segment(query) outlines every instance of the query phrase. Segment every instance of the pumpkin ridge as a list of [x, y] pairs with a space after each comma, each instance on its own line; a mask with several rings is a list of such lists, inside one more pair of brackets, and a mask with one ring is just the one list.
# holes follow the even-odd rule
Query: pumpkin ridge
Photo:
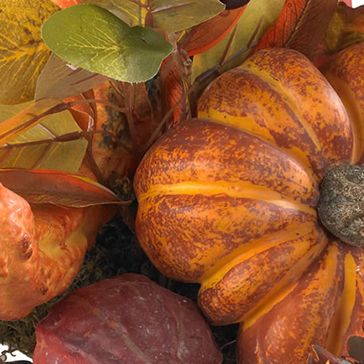
[[[333, 305], [337, 305], [343, 288], [342, 262], [343, 252], [336, 244], [330, 243], [315, 262], [309, 266], [292, 291], [288, 294], [268, 312], [250, 327], [244, 326], [240, 329], [239, 338], [244, 345], [239, 346], [240, 354], [249, 359], [247, 362], [256, 363], [256, 358], [260, 356], [270, 363], [304, 363], [313, 343], [324, 345], [327, 339], [327, 330], [330, 326], [334, 311]], [[260, 353], [250, 346], [255, 343], [261, 343]]]
[[[284, 300], [296, 287], [300, 279], [311, 266], [315, 264], [324, 251], [328, 244], [327, 240], [322, 235], [320, 242], [302, 257], [283, 278], [261, 301], [256, 304], [254, 308], [242, 317], [240, 318], [240, 322], [243, 322], [243, 329], [247, 329], [252, 326], [263, 316], [274, 308], [274, 306]], [[296, 274], [297, 270], [300, 274], [293, 282], [291, 277]], [[314, 258], [309, 259], [313, 254]]]
[[218, 276], [223, 276], [237, 264], [237, 262], [241, 262], [248, 259], [254, 255], [261, 253], [275, 246], [278, 246], [286, 243], [291, 240], [293, 240], [311, 233], [312, 229], [311, 222], [304, 225], [295, 223], [290, 226], [283, 234], [280, 230], [273, 233], [270, 233], [253, 240], [246, 244], [234, 250], [218, 262], [215, 266], [210, 268], [201, 278], [198, 282], [202, 284], [203, 291], [216, 284], [215, 283], [219, 280]]
[[[234, 106], [230, 106], [228, 99], [224, 100], [217, 99], [213, 101], [218, 104], [211, 107], [209, 97], [201, 98], [199, 104], [198, 117], [202, 119], [207, 119], [218, 124], [242, 131], [259, 139], [279, 149], [295, 160], [312, 175], [312, 179], [318, 180], [318, 175], [323, 168], [323, 163], [320, 158], [322, 146], [318, 146], [313, 142], [312, 137], [308, 132], [300, 119], [294, 113], [299, 111], [292, 109], [293, 101], [289, 102], [271, 83], [255, 73], [241, 66], [237, 69], [229, 72], [240, 71], [237, 76], [248, 75], [255, 78], [249, 82], [251, 83], [259, 81], [264, 87], [266, 93], [270, 93], [275, 98], [274, 102], [284, 110], [283, 120], [285, 121], [287, 131], [284, 131], [269, 121], [272, 117], [271, 112], [262, 101], [255, 101], [256, 106], [263, 105], [264, 107], [259, 110], [261, 121], [257, 124], [255, 111], [248, 111], [246, 115], [234, 115]], [[280, 135], [288, 132], [291, 128], [297, 135], [291, 137], [289, 144], [285, 141], [283, 147], [279, 142]], [[229, 74], [224, 74], [214, 82], [222, 88], [226, 82], [224, 78], [229, 76]], [[304, 144], [298, 146], [294, 143], [299, 138], [304, 140]], [[228, 105], [227, 111], [222, 105], [225, 103]], [[209, 95], [209, 89], [206, 89], [205, 95]], [[212, 94], [216, 93], [218, 95], [219, 91], [214, 90]], [[311, 155], [315, 156], [317, 160], [310, 158]]]
[[288, 198], [275, 191], [264, 186], [254, 184], [247, 181], [239, 182], [229, 182], [223, 181], [219, 182], [207, 183], [193, 182], [183, 182], [172, 184], [159, 184], [149, 186], [148, 191], [140, 194], [137, 198], [141, 201], [161, 194], [166, 195], [199, 195], [210, 196], [224, 194], [230, 197], [264, 201], [283, 208], [297, 210], [312, 216], [316, 217], [316, 211], [311, 207], [298, 201]]
[[[199, 118], [206, 120], [210, 122], [230, 128], [247, 134], [257, 139], [262, 142], [267, 144], [288, 158], [292, 160], [304, 170], [310, 179], [312, 184], [315, 185], [319, 179], [317, 173], [313, 170], [311, 161], [301, 156], [297, 153], [292, 150], [297, 148], [296, 147], [291, 149], [291, 150], [284, 148], [279, 147], [274, 141], [264, 137], [263, 136], [248, 129], [243, 128], [225, 121], [219, 118], [220, 117], [215, 118], [211, 116], [209, 112], [202, 111], [198, 111]], [[214, 115], [224, 115], [224, 112], [220, 112], [214, 109]], [[235, 117], [229, 116], [229, 119], [233, 119]]]
[[[264, 185], [305, 204], [315, 207], [318, 200], [318, 180], [313, 175], [311, 169], [303, 165], [296, 157], [275, 145], [255, 135], [235, 126], [225, 125], [214, 120], [191, 119], [170, 130], [160, 139], [160, 143], [152, 150], [151, 157], [146, 156], [141, 163], [137, 172], [134, 185], [137, 197], [149, 191], [149, 187], [156, 184], [161, 184], [165, 185], [183, 182], [187, 180], [198, 181], [204, 183], [208, 181], [214, 182], [219, 180], [236, 181], [250, 181], [255, 184]], [[252, 175], [245, 173], [248, 167], [244, 157], [248, 153], [253, 153], [256, 157], [256, 162], [252, 161], [248, 164], [257, 164], [253, 167], [258, 171]], [[187, 154], [194, 158], [193, 164], [176, 169], [173, 160], [178, 158], [186, 159]], [[238, 158], [239, 164], [223, 157], [225, 152], [235, 156], [233, 160]], [[270, 178], [263, 178], [264, 169], [273, 169]], [[215, 142], [210, 136], [216, 133], [219, 135], [220, 143]], [[179, 145], [171, 156], [171, 143]], [[138, 177], [144, 173], [148, 173], [150, 177], [142, 179]], [[214, 171], [218, 168], [222, 171], [218, 176]], [[226, 141], [226, 146], [219, 146], [222, 140]], [[284, 176], [285, 183], [276, 182]], [[203, 173], [196, 174], [195, 170], [202, 170]], [[191, 134], [190, 129], [194, 129]]]
[[351, 253], [346, 253], [344, 260], [344, 288], [335, 314], [328, 332], [328, 338], [326, 346], [330, 352], [331, 352], [335, 355], [340, 355], [341, 350], [344, 346], [344, 340], [346, 332], [350, 325], [351, 317], [355, 303], [356, 297], [356, 263], [354, 258]]
[[299, 123], [306, 132], [312, 142], [316, 148], [318, 153], [322, 151], [322, 146], [317, 135], [312, 127], [309, 123], [306, 123], [305, 119], [300, 110], [296, 105], [294, 99], [287, 88], [282, 85], [279, 81], [270, 76], [268, 72], [264, 71], [263, 69], [259, 69], [256, 65], [252, 63], [247, 63], [249, 64], [244, 64], [239, 67], [240, 68], [248, 73], [255, 75], [257, 77], [276, 93], [281, 96], [281, 100], [287, 105], [288, 109], [292, 111], [290, 116]]
[[[253, 240], [250, 244], [253, 248], [245, 252], [238, 248], [238, 252], [243, 251], [224, 266], [206, 281], [202, 281], [199, 297], [199, 301], [205, 313], [214, 324], [226, 324], [230, 322], [239, 322], [260, 303], [268, 296], [267, 305], [288, 286], [298, 280], [305, 270], [320, 254], [325, 247], [327, 241], [322, 233], [318, 236], [314, 225], [305, 224], [300, 232], [299, 224], [294, 224], [295, 228], [290, 227], [290, 231], [280, 235], [275, 232], [272, 243], [269, 242], [269, 233], [262, 238]], [[262, 268], [254, 274], [254, 267], [259, 261]], [[280, 261], [284, 254], [288, 254], [290, 258]], [[254, 244], [258, 246], [254, 249]]]

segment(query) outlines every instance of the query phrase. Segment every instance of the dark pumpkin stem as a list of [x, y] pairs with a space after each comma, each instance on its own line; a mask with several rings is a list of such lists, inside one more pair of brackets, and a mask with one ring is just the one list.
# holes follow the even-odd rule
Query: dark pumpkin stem
[[331, 233], [344, 242], [359, 247], [364, 247], [364, 167], [355, 165], [340, 165], [330, 169], [325, 176], [321, 185], [320, 192], [320, 198], [318, 206], [318, 212], [320, 219], [323, 224]]

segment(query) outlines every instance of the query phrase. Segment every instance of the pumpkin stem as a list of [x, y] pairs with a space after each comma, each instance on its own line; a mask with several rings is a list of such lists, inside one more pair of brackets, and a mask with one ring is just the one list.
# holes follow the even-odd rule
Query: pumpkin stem
[[320, 197], [318, 205], [318, 213], [322, 223], [331, 233], [344, 242], [359, 247], [364, 247], [364, 167], [356, 165], [340, 165], [329, 169], [324, 178], [320, 190]]

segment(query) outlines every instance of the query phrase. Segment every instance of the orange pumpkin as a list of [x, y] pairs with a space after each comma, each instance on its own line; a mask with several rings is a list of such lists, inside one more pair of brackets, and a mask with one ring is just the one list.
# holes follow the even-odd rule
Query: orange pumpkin
[[[349, 94], [356, 111], [347, 112], [340, 98], [320, 72], [302, 55], [292, 50], [274, 49], [258, 51], [241, 66], [225, 73], [210, 85], [199, 101], [198, 119], [186, 121], [168, 132], [151, 148], [137, 170], [135, 188], [139, 203], [136, 230], [140, 243], [159, 270], [168, 276], [181, 281], [200, 283], [199, 305], [213, 324], [222, 325], [241, 322], [238, 349], [239, 363], [249, 364], [258, 363], [305, 363], [313, 344], [321, 345], [335, 354], [345, 354], [347, 337], [361, 334], [364, 317], [364, 252], [360, 248], [342, 243], [323, 228], [317, 215], [316, 208], [320, 194], [319, 186], [329, 167], [338, 164], [355, 164], [362, 158], [364, 145], [361, 131], [364, 125], [363, 106], [355, 97], [362, 99], [364, 83], [364, 47], [359, 45], [351, 65], [355, 66], [355, 84]], [[352, 57], [353, 49], [348, 49], [343, 57]], [[338, 74], [346, 91], [345, 78]]]

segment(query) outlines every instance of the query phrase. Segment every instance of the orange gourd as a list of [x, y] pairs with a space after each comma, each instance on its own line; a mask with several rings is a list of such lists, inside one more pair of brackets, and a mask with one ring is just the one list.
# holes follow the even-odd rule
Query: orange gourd
[[[362, 159], [364, 147], [363, 131], [364, 44], [346, 50], [337, 57], [341, 60], [326, 71], [337, 81], [339, 94], [343, 97], [344, 103], [321, 73], [302, 55], [292, 50], [270, 49], [257, 52], [239, 67], [225, 73], [210, 85], [199, 101], [198, 119], [188, 120], [167, 132], [149, 151], [138, 168], [135, 180], [135, 188], [139, 204], [136, 225], [137, 236], [145, 251], [160, 271], [177, 280], [200, 283], [199, 305], [213, 324], [222, 325], [241, 322], [238, 349], [239, 363], [297, 364], [306, 362], [313, 344], [321, 345], [336, 355], [346, 353], [346, 342], [349, 336], [362, 334], [364, 315], [364, 251], [360, 248], [346, 244], [334, 237], [322, 226], [316, 210], [320, 195], [320, 184], [330, 167], [339, 164], [355, 164]], [[338, 71], [343, 63], [346, 70]]]
[[46, 302], [58, 294], [62, 293], [71, 283], [81, 267], [87, 249], [94, 241], [97, 232], [101, 226], [111, 216], [105, 207], [92, 207], [80, 209], [74, 208], [68, 208], [43, 204], [30, 206], [26, 200], [0, 184], [0, 224], [2, 233], [0, 259], [0, 320], [7, 320], [19, 319], [25, 316], [36, 306]]

